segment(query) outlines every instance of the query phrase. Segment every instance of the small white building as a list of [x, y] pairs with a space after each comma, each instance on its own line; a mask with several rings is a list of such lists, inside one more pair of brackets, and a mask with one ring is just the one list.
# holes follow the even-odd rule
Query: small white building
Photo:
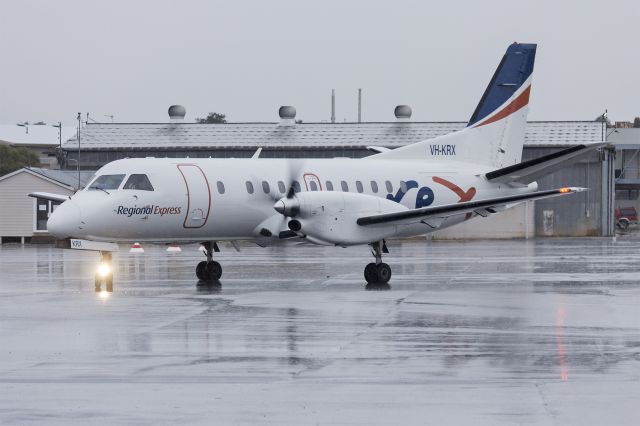
[[[50, 241], [47, 230], [47, 220], [50, 215], [60, 203], [47, 200], [28, 197], [27, 193], [36, 192], [48, 192], [67, 195], [73, 194], [78, 186], [78, 173], [73, 171], [67, 171], [36, 168], [23, 168], [0, 177], [0, 199], [2, 203], [0, 210], [0, 242], [25, 242]], [[80, 172], [80, 183], [81, 187], [85, 185], [93, 174], [93, 172]]]

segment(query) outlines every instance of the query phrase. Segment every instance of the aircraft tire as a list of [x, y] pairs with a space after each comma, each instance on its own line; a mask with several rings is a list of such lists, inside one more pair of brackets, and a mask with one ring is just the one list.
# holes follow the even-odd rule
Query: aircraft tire
[[202, 261], [197, 264], [196, 270], [196, 274], [197, 278], [201, 280], [205, 280], [207, 279], [206, 274], [206, 267], [207, 263], [206, 261]]
[[364, 277], [367, 283], [370, 284], [378, 282], [378, 272], [377, 267], [375, 263], [370, 263], [365, 267], [364, 272]]
[[381, 263], [375, 268], [377, 269], [377, 273], [378, 283], [384, 284], [388, 283], [391, 277], [392, 273], [391, 269], [389, 265], [385, 263]]
[[208, 279], [216, 281], [219, 280], [222, 274], [222, 269], [221, 264], [215, 261], [212, 261], [206, 264], [206, 274]]

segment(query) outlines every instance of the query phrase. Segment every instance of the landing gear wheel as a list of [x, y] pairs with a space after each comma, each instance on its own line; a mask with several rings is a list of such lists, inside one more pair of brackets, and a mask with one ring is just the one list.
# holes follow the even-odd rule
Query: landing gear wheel
[[384, 284], [388, 283], [390, 279], [392, 274], [391, 269], [389, 265], [385, 263], [381, 263], [376, 266], [377, 272], [378, 283]]
[[222, 269], [221, 265], [217, 262], [215, 261], [211, 261], [206, 264], [206, 273], [209, 280], [213, 280], [215, 281], [219, 280], [222, 274]]
[[364, 275], [365, 279], [368, 284], [376, 283], [378, 280], [378, 274], [377, 265], [374, 263], [370, 263], [365, 267], [364, 271]]
[[202, 261], [197, 264], [196, 271], [196, 275], [198, 279], [202, 280], [206, 280], [207, 278], [206, 273], [207, 275], [206, 266], [207, 268], [207, 263], [206, 261]]

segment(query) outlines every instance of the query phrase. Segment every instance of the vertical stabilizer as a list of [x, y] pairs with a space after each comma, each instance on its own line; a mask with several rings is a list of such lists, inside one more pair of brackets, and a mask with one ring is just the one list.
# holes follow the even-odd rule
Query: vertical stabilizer
[[462, 161], [499, 168], [515, 164], [521, 160], [533, 69], [535, 60], [536, 44], [521, 44], [515, 43], [509, 46], [484, 93], [464, 130], [414, 144], [376, 155], [375, 158], [400, 158], [410, 159], [423, 158], [438, 161]]

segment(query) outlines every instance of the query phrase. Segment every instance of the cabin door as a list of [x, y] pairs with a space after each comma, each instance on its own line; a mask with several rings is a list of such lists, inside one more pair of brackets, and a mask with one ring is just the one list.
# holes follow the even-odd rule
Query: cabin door
[[199, 228], [204, 226], [208, 219], [211, 205], [211, 192], [208, 181], [204, 173], [200, 167], [194, 164], [179, 164], [177, 166], [183, 178], [185, 183], [188, 202], [186, 214], [183, 224], [184, 228]]

